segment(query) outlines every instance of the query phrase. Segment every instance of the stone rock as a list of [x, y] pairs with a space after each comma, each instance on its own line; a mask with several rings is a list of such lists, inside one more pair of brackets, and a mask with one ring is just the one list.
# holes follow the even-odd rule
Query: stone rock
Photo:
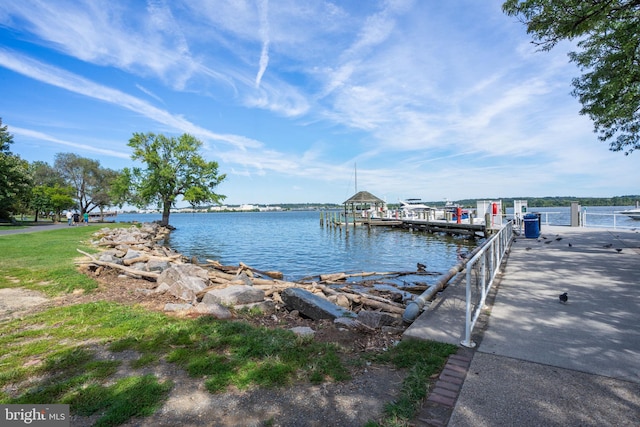
[[124, 260], [132, 259], [134, 258], [138, 258], [143, 255], [142, 254], [141, 252], [129, 248], [126, 253], [124, 257]]
[[158, 285], [154, 290], [155, 293], [164, 293], [168, 291], [170, 287], [169, 286], [168, 284], [164, 283]]
[[161, 272], [169, 268], [170, 266], [169, 262], [165, 261], [151, 260], [147, 262], [147, 271], [152, 272]]
[[290, 330], [299, 336], [309, 336], [313, 337], [315, 335], [315, 331], [311, 328], [306, 326], [300, 326], [292, 328], [288, 329]]
[[204, 296], [202, 302], [208, 302], [212, 301], [226, 305], [235, 305], [255, 303], [263, 301], [265, 297], [264, 291], [255, 288], [251, 286], [241, 285], [232, 285], [222, 289], [215, 289], [207, 292]]
[[264, 314], [271, 314], [275, 313], [275, 305], [274, 301], [264, 300], [264, 301], [246, 304], [235, 305], [234, 308], [236, 310], [247, 310], [256, 309], [260, 310]]
[[159, 286], [165, 283], [169, 287], [167, 291], [176, 297], [185, 301], [196, 302], [196, 294], [206, 288], [209, 281], [207, 271], [200, 267], [189, 264], [179, 264], [171, 267], [163, 271], [158, 278]]
[[328, 300], [340, 306], [348, 309], [351, 305], [350, 300], [344, 295], [341, 294], [337, 295], [329, 295]]
[[248, 276], [245, 271], [242, 271], [240, 275], [236, 278], [242, 281], [242, 283], [246, 286], [253, 286], [253, 282], [252, 281]]
[[210, 315], [218, 319], [229, 319], [233, 316], [230, 310], [220, 304], [213, 302], [208, 303], [198, 303], [193, 309], [193, 311], [202, 314]]
[[335, 324], [344, 326], [349, 328], [353, 328], [357, 327], [357, 323], [356, 319], [348, 317], [339, 317], [334, 320]]
[[290, 310], [297, 310], [303, 315], [314, 320], [327, 319], [334, 319], [338, 317], [356, 317], [355, 313], [338, 306], [327, 300], [304, 289], [296, 288], [287, 288], [282, 292], [281, 297], [284, 302]]
[[377, 329], [386, 326], [390, 326], [397, 323], [398, 319], [386, 313], [362, 310], [358, 313], [357, 320], [366, 326]]
[[164, 307], [164, 311], [167, 312], [172, 312], [185, 311], [189, 310], [194, 307], [190, 304], [186, 304], [166, 303]]
[[109, 253], [105, 252], [101, 254], [98, 258], [98, 260], [104, 262], [108, 262], [120, 265], [124, 264], [123, 263], [122, 259], [115, 256], [115, 254], [114, 256], [115, 251], [113, 251], [114, 253]]
[[147, 263], [143, 262], [138, 262], [128, 266], [131, 268], [135, 270], [142, 271], [147, 271]]

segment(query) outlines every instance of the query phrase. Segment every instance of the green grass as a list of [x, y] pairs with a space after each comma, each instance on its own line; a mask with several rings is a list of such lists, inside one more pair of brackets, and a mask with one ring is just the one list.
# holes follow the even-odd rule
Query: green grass
[[102, 227], [90, 226], [88, 227], [71, 227], [55, 230], [20, 234], [0, 235], [0, 284], [0, 288], [20, 286], [40, 291], [50, 296], [58, 295], [80, 289], [87, 291], [94, 290], [97, 286], [95, 280], [78, 273], [74, 264], [74, 259], [83, 256], [77, 252], [78, 248], [90, 253], [97, 251], [87, 243], [91, 238], [91, 234], [98, 230]]
[[384, 411], [386, 417], [379, 423], [369, 422], [366, 427], [383, 426], [407, 426], [414, 416], [419, 405], [427, 394], [431, 376], [441, 371], [449, 355], [456, 352], [457, 346], [429, 341], [407, 340], [401, 342], [392, 351], [373, 356], [373, 360], [385, 363], [391, 363], [399, 368], [409, 369], [403, 382], [400, 394], [396, 400], [386, 405]]
[[[229, 388], [280, 387], [302, 380], [316, 382], [349, 380], [349, 367], [363, 363], [362, 354], [347, 354], [338, 346], [297, 336], [290, 331], [253, 326], [245, 321], [219, 321], [209, 317], [182, 319], [132, 306], [104, 301], [50, 308], [15, 320], [0, 320], [0, 403], [69, 403], [74, 415], [99, 415], [95, 425], [113, 426], [125, 423], [133, 417], [143, 417], [154, 413], [162, 404], [173, 386], [170, 381], [161, 382], [153, 375], [135, 376], [124, 379], [113, 378], [123, 362], [98, 357], [95, 349], [102, 348], [112, 352], [135, 351], [137, 355], [128, 368], [152, 367], [160, 363], [173, 363], [183, 368], [191, 377], [199, 379], [210, 393], [221, 393]], [[49, 295], [58, 295], [80, 289], [90, 292], [97, 288], [97, 282], [75, 270], [74, 259], [80, 256], [75, 249], [96, 252], [86, 243], [99, 227], [73, 227], [34, 233], [0, 236], [0, 287], [24, 287], [43, 291]], [[446, 356], [455, 351], [455, 347], [443, 344], [407, 341], [378, 356], [365, 354], [368, 360], [378, 363], [390, 363], [409, 371], [397, 400], [385, 408], [385, 417], [381, 425], [406, 425], [426, 393], [429, 377], [443, 366]]]
[[140, 308], [102, 301], [54, 308], [21, 319], [0, 322], [0, 390], [10, 385], [19, 390], [14, 394], [0, 393], [0, 403], [70, 403], [73, 414], [104, 413], [103, 417], [141, 416], [151, 410], [143, 408], [124, 410], [129, 398], [127, 393], [149, 393], [149, 408], [156, 408], [165, 396], [168, 385], [149, 378], [131, 384], [104, 385], [105, 379], [114, 373], [119, 364], [112, 361], [97, 360], [90, 347], [103, 344], [114, 352], [133, 350], [141, 354], [131, 367], [148, 366], [165, 359], [184, 368], [190, 376], [201, 379], [211, 393], [223, 392], [231, 385], [243, 389], [253, 386], [274, 387], [283, 386], [300, 379], [320, 382], [330, 379], [336, 381], [348, 379], [349, 373], [340, 359], [339, 348], [333, 345], [300, 338], [290, 331], [257, 327], [241, 321], [220, 321], [205, 317], [194, 319], [176, 319]]

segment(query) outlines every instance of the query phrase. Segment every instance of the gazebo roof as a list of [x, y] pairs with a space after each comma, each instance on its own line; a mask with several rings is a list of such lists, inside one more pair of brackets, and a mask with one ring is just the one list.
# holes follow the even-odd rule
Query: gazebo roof
[[344, 202], [344, 204], [363, 203], [383, 203], [385, 202], [381, 199], [366, 191], [360, 191]]

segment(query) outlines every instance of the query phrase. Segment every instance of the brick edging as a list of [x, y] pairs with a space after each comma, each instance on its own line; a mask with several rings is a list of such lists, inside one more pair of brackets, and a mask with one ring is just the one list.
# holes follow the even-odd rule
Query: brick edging
[[434, 388], [430, 392], [427, 398], [427, 401], [453, 408], [457, 399], [472, 360], [472, 356], [460, 353], [466, 352], [459, 349], [458, 352], [449, 357], [435, 384]]

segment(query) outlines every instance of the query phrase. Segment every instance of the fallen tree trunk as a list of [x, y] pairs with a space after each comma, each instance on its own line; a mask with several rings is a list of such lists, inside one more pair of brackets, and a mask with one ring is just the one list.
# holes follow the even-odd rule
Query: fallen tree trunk
[[157, 256], [153, 255], [146, 255], [146, 254], [136, 258], [124, 259], [123, 261], [124, 265], [129, 266], [134, 264], [138, 262], [159, 261], [176, 262], [181, 256], [180, 254], [166, 257]]
[[342, 291], [348, 293], [355, 294], [368, 299], [376, 301], [393, 306], [404, 309], [404, 304], [397, 303], [393, 301], [374, 295], [364, 293], [353, 290], [345, 287]]
[[97, 246], [104, 246], [113, 247], [121, 245], [131, 246], [134, 245], [138, 245], [147, 246], [151, 243], [150, 242], [145, 240], [142, 240], [138, 241], [102, 241], [98, 242]]
[[110, 262], [107, 262], [98, 260], [90, 254], [87, 253], [77, 248], [77, 251], [86, 256], [91, 258], [90, 264], [94, 264], [100, 266], [104, 266], [119, 270], [124, 272], [127, 274], [135, 276], [142, 277], [156, 281], [160, 275], [159, 273], [149, 272], [137, 270], [129, 267]]
[[270, 277], [273, 279], [278, 279], [280, 280], [284, 278], [283, 273], [276, 271], [262, 271], [251, 267], [241, 262], [239, 264], [241, 268], [244, 268], [253, 272], [256, 273]]

